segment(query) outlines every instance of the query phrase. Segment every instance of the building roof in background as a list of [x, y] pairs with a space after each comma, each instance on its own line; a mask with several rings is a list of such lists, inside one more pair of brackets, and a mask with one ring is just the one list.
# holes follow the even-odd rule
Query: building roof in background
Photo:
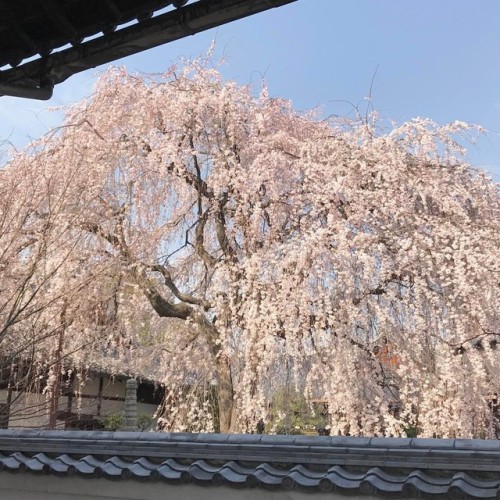
[[20, 96], [47, 99], [52, 95], [52, 87], [74, 74], [159, 45], [166, 43], [275, 7], [290, 3], [296, 0], [199, 0], [189, 2], [186, 0], [84, 0], [0, 0], [0, 94], [16, 95], [15, 88], [19, 89]]
[[335, 491], [339, 493], [375, 494], [385, 497], [437, 495], [446, 498], [500, 498], [500, 441], [486, 440], [330, 437], [159, 433], [0, 430], [0, 469], [11, 471], [95, 478], [124, 479], [173, 483], [190, 483], [245, 488], [296, 489], [312, 492]]

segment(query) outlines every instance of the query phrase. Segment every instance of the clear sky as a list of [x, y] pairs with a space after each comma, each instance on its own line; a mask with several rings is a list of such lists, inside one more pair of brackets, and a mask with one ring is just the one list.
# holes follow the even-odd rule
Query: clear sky
[[[348, 115], [353, 107], [345, 102], [363, 105], [374, 76], [372, 94], [374, 107], [383, 116], [400, 122], [415, 116], [429, 117], [440, 123], [457, 120], [480, 124], [490, 132], [470, 149], [469, 162], [491, 172], [496, 180], [500, 180], [500, 0], [298, 0], [292, 4], [263, 13], [114, 62], [136, 72], [161, 72], [180, 57], [196, 56], [206, 52], [212, 40], [216, 39], [217, 55], [224, 55], [227, 65], [222, 69], [226, 78], [258, 85], [263, 75], [272, 95], [290, 98], [300, 110], [321, 106], [326, 114]], [[61, 113], [46, 111], [51, 107], [69, 104], [89, 94], [97, 74], [106, 68], [100, 67], [75, 76], [55, 88], [54, 97], [47, 102], [0, 97], [0, 139], [9, 140], [18, 147], [61, 123]]]

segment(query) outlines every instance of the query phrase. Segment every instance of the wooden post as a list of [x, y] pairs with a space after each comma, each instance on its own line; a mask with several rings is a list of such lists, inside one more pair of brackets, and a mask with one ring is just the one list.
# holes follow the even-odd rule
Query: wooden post
[[99, 385], [98, 392], [97, 405], [96, 416], [101, 416], [102, 403], [103, 385], [104, 380], [103, 376], [99, 376]]

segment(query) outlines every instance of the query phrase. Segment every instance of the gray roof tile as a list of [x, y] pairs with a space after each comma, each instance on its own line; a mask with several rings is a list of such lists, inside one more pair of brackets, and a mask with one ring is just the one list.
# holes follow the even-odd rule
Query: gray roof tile
[[29, 460], [29, 457], [26, 457], [21, 453], [16, 452], [2, 460], [5, 469], [11, 471], [15, 471], [20, 470], [23, 465]]
[[253, 472], [253, 468], [245, 468], [240, 466], [237, 462], [232, 461], [225, 464], [219, 471], [215, 473], [214, 477], [217, 484], [230, 484], [236, 486], [244, 486], [246, 483], [246, 477]]
[[53, 474], [62, 476], [78, 474], [84, 477], [104, 477], [117, 480], [129, 478], [141, 481], [163, 481], [180, 484], [193, 481], [201, 485], [210, 484], [238, 487], [261, 487], [273, 489], [299, 489], [307, 491], [334, 491], [350, 493], [373, 493], [385, 497], [440, 495], [446, 498], [500, 498], [500, 445], [498, 441], [331, 437], [235, 435], [85, 432], [67, 431], [12, 431], [0, 430], [0, 470]]

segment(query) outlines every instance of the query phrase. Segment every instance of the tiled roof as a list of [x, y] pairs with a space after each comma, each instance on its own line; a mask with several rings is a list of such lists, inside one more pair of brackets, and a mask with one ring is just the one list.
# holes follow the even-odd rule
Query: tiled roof
[[298, 489], [309, 492], [334, 490], [341, 493], [375, 494], [384, 497], [411, 497], [428, 495], [445, 498], [500, 498], [500, 441], [331, 437], [194, 434], [49, 431], [22, 431], [0, 430], [0, 470], [69, 476], [100, 477], [115, 479], [133, 479], [143, 481], [158, 481], [239, 487], [260, 487], [274, 489]]

